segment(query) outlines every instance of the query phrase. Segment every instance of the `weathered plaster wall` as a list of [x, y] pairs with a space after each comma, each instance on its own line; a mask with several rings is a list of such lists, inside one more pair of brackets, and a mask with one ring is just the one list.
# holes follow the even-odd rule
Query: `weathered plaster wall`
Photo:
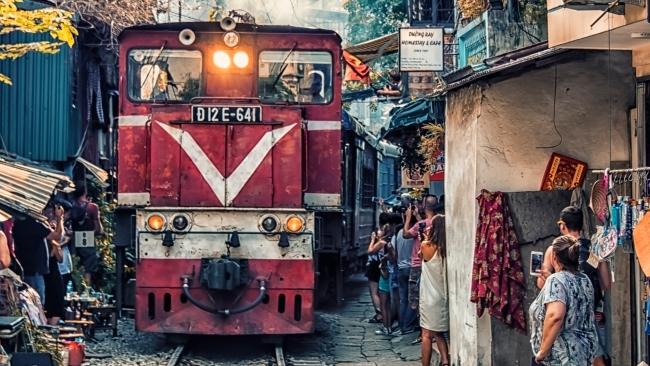
[[[611, 161], [629, 161], [628, 108], [635, 104], [635, 84], [630, 52], [613, 53], [611, 62], [612, 68], [608, 84], [608, 56], [606, 52], [585, 51], [583, 59], [532, 70], [521, 75], [493, 83], [483, 90], [481, 121], [478, 130], [477, 170], [479, 187], [495, 191], [523, 191], [538, 190], [551, 153], [556, 152], [587, 162], [590, 169], [602, 169], [610, 166], [610, 112], [609, 99], [611, 91], [612, 119]], [[553, 124], [554, 84], [556, 67], [557, 71], [556, 124], [559, 134], [555, 132]], [[545, 146], [553, 146], [560, 142], [560, 135], [563, 143], [554, 148], [539, 148]]]
[[[555, 67], [554, 63], [539, 69], [530, 69], [524, 73], [480, 86], [476, 84], [452, 91], [447, 96], [446, 129], [447, 167], [445, 185], [448, 241], [451, 249], [448, 254], [449, 268], [451, 348], [453, 365], [491, 365], [492, 342], [502, 343], [512, 336], [508, 331], [492, 332], [489, 316], [477, 319], [474, 305], [469, 302], [472, 263], [477, 217], [476, 197], [481, 189], [509, 192], [538, 190], [551, 152], [557, 152], [588, 162], [590, 169], [608, 168], [610, 160], [610, 93], [612, 109], [611, 160], [629, 161], [628, 108], [634, 105], [635, 82], [630, 53], [618, 52], [612, 54], [612, 71], [608, 81], [608, 53], [586, 51], [580, 59], [557, 64], [556, 124], [563, 142], [555, 148], [537, 148], [558, 144], [560, 139], [553, 126]], [[512, 364], [521, 364], [526, 360], [516, 360], [519, 356], [514, 351]]]
[[450, 318], [451, 357], [454, 365], [489, 365], [484, 360], [490, 360], [489, 350], [490, 336], [489, 327], [479, 327], [474, 305], [469, 302], [470, 275], [474, 244], [474, 233], [476, 229], [476, 220], [475, 193], [477, 189], [476, 169], [477, 133], [480, 116], [481, 89], [476, 85], [448, 95], [446, 120], [454, 123], [448, 123], [445, 148], [447, 167], [445, 183], [447, 226], [447, 240], [450, 249], [448, 253], [448, 275]]

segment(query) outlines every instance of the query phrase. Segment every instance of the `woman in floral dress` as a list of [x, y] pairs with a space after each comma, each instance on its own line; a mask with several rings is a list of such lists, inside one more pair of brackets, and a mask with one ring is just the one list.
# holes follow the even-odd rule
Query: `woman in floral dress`
[[534, 356], [532, 365], [560, 366], [586, 366], [591, 364], [597, 348], [597, 339], [593, 308], [593, 287], [588, 277], [579, 271], [579, 256], [580, 244], [572, 236], [561, 236], [554, 240], [552, 246], [552, 263], [555, 273], [548, 277], [541, 292], [531, 305], [529, 312], [531, 327], [531, 343]]

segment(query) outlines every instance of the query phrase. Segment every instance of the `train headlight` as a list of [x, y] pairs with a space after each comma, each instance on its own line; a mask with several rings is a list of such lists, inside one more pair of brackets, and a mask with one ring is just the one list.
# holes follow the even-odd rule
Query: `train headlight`
[[259, 227], [262, 232], [269, 233], [273, 233], [277, 231], [280, 225], [279, 226], [279, 221], [277, 217], [273, 215], [266, 215], [261, 218], [261, 219], [259, 223]]
[[287, 219], [286, 224], [286, 229], [289, 233], [293, 234], [297, 234], [303, 231], [305, 225], [304, 221], [301, 217], [297, 216], [291, 216]]
[[172, 225], [176, 231], [185, 231], [189, 226], [189, 220], [187, 216], [183, 214], [178, 214], [173, 218], [172, 223]]
[[242, 51], [237, 51], [239, 52], [236, 52], [233, 58], [233, 63], [239, 68], [244, 68], [248, 66], [249, 62], [249, 57], [247, 53]]
[[151, 213], [147, 218], [146, 223], [149, 230], [158, 232], [163, 230], [165, 226], [166, 222], [165, 217], [162, 215], [158, 213]]
[[226, 69], [226, 68], [230, 67], [231, 61], [229, 56], [226, 52], [222, 51], [216, 51], [213, 55], [213, 61], [216, 66], [220, 68]]
[[223, 38], [224, 42], [225, 45], [231, 48], [232, 48], [238, 45], [240, 40], [239, 34], [236, 32], [232, 32], [232, 31], [224, 34]]

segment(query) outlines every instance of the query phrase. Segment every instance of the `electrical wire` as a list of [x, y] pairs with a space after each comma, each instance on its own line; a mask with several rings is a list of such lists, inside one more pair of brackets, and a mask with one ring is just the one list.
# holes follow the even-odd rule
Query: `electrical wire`
[[554, 66], [554, 83], [553, 106], [553, 114], [552, 118], [554, 130], [560, 138], [560, 140], [557, 144], [550, 146], [539, 146], [535, 148], [542, 149], [546, 149], [555, 148], [559, 146], [563, 143], [563, 137], [557, 127], [556, 114], [557, 92], [557, 80], [558, 82], [557, 69], [558, 68], [557, 63]]
[[294, 16], [300, 23], [305, 24], [314, 28], [319, 28], [319, 27], [299, 17], [295, 9], [295, 6], [293, 0], [289, 0], [289, 1], [291, 5]]

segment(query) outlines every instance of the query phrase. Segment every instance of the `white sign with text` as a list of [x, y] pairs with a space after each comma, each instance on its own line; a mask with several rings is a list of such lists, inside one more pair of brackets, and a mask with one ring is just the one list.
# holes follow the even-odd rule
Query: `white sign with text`
[[443, 71], [443, 28], [401, 28], [399, 40], [399, 53], [400, 71], [406, 72], [411, 71]]

